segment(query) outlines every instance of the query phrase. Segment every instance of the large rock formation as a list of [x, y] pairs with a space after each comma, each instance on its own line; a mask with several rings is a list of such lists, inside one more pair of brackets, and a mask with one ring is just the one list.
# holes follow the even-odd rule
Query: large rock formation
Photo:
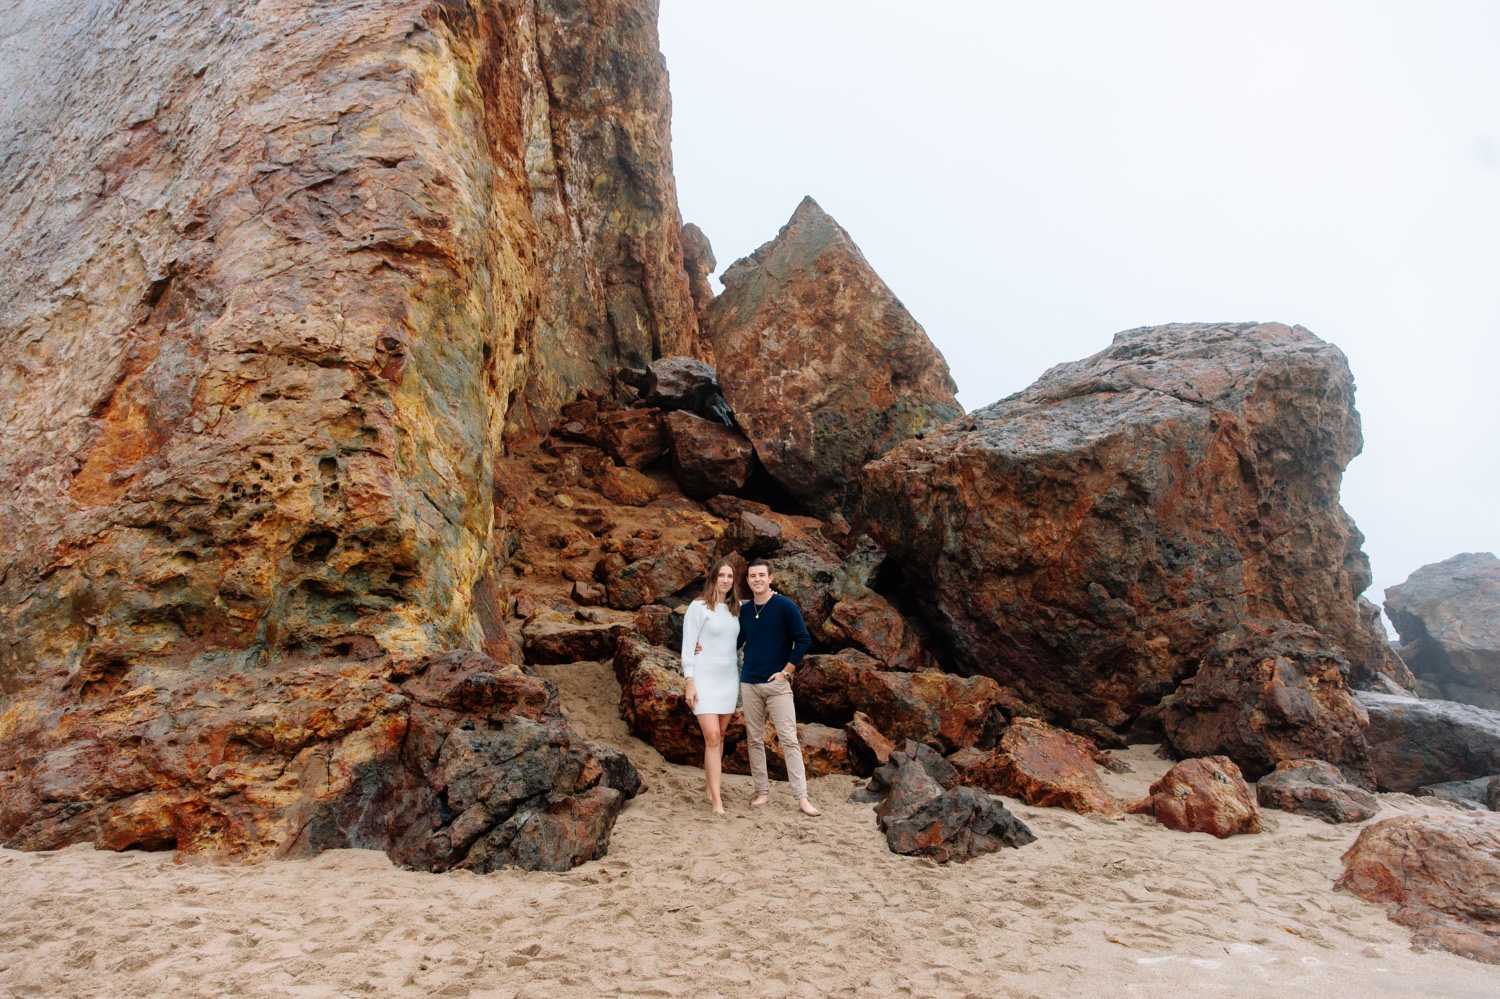
[[1406, 581], [1385, 591], [1385, 609], [1402, 639], [1401, 655], [1418, 679], [1423, 695], [1462, 702], [1500, 711], [1500, 559], [1490, 553], [1466, 553], [1417, 569]]
[[1500, 774], [1500, 713], [1458, 703], [1362, 691], [1356, 695], [1369, 720], [1367, 735], [1372, 773], [1379, 790], [1411, 793], [1421, 786]]
[[922, 329], [866, 261], [848, 234], [810, 198], [805, 198], [775, 239], [729, 267], [721, 277], [725, 289], [707, 309], [704, 328], [717, 360], [720, 383], [736, 417], [768, 472], [815, 515], [853, 518], [859, 502], [861, 466], [903, 440], [921, 434], [961, 414], [947, 366]]
[[544, 0], [522, 5], [458, 0], [319, 3], [81, 3], [11, 6], [2, 17], [10, 49], [31, 54], [0, 67], [7, 260], [0, 282], [0, 842], [56, 845], [74, 838], [128, 846], [113, 816], [165, 808], [217, 774], [213, 810], [232, 811], [250, 835], [212, 841], [156, 823], [134, 841], [259, 856], [309, 845], [282, 823], [326, 813], [323, 778], [285, 768], [295, 759], [343, 759], [362, 774], [347, 794], [380, 794], [382, 746], [348, 744], [411, 723], [392, 678], [447, 648], [499, 648], [494, 458], [505, 439], [537, 429], [578, 389], [607, 390], [611, 368], [700, 351], [671, 176], [666, 75], [656, 45], [654, 0]]
[[1282, 619], [1312, 626], [1361, 680], [1377, 669], [1398, 670], [1394, 654], [1364, 630], [1355, 598], [1371, 581], [1360, 535], [1337, 501], [1341, 474], [1362, 443], [1350, 372], [1341, 352], [1303, 329], [1276, 324], [1171, 325], [1121, 332], [1111, 347], [1084, 361], [1058, 366], [1025, 391], [897, 448], [865, 468], [865, 506], [874, 536], [900, 563], [928, 621], [945, 637], [956, 665], [1011, 685], [1064, 720], [1085, 715], [1117, 727], [1160, 699], [1194, 670], [1217, 636], [1250, 618]]
[[1335, 887], [1371, 902], [1386, 904], [1391, 920], [1412, 928], [1415, 943], [1437, 947], [1478, 960], [1500, 965], [1500, 909], [1496, 903], [1496, 887], [1500, 882], [1500, 816], [1481, 813], [1458, 815], [1402, 815], [1367, 826], [1342, 858], [1346, 868]]

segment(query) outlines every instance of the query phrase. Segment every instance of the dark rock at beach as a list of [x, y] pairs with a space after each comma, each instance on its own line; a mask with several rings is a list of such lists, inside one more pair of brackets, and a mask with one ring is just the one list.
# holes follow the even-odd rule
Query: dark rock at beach
[[1179, 831], [1207, 833], [1221, 839], [1238, 834], [1259, 833], [1261, 829], [1256, 799], [1233, 762], [1223, 755], [1185, 761], [1174, 766], [1160, 779], [1150, 786], [1150, 796], [1127, 807], [1130, 813], [1151, 815], [1163, 825]]
[[553, 664], [607, 660], [613, 654], [617, 639], [628, 629], [627, 625], [579, 621], [548, 611], [529, 620], [523, 628], [523, 653], [528, 664]]
[[1285, 760], [1318, 759], [1332, 763], [1368, 785], [1372, 781], [1364, 731], [1368, 720], [1346, 685], [1349, 664], [1335, 647], [1309, 626], [1274, 620], [1247, 620], [1220, 636], [1197, 669], [1160, 708], [1158, 717], [1174, 751], [1181, 757], [1221, 755], [1231, 758], [1249, 780], [1261, 777]]
[[995, 798], [976, 788], [948, 783], [934, 776], [922, 758], [899, 749], [880, 770], [883, 798], [876, 809], [877, 823], [886, 834], [889, 847], [894, 853], [927, 856], [939, 862], [960, 862], [1007, 847], [1020, 847], [1036, 840], [1030, 830]]
[[1362, 445], [1351, 374], [1342, 352], [1303, 329], [1271, 323], [1149, 327], [1120, 333], [1108, 349], [1084, 361], [1056, 366], [1028, 389], [894, 448], [864, 468], [864, 508], [871, 533], [899, 564], [922, 617], [953, 651], [960, 671], [988, 675], [1060, 718], [1092, 717], [1113, 728], [1123, 727], [1194, 672], [1219, 635], [1251, 619], [1281, 619], [1314, 627], [1349, 664], [1354, 685], [1382, 670], [1399, 670], [1394, 653], [1365, 630], [1356, 598], [1371, 582], [1361, 536], [1338, 503], [1341, 473]]
[[1443, 949], [1479, 961], [1500, 965], [1500, 909], [1495, 902], [1495, 886], [1500, 883], [1500, 815], [1485, 812], [1450, 815], [1405, 815], [1379, 821], [1366, 827], [1342, 858], [1345, 869], [1335, 888], [1386, 906], [1391, 920], [1412, 929], [1415, 944]]
[[1420, 797], [1434, 797], [1469, 809], [1495, 811], [1500, 797], [1500, 776], [1488, 776], [1465, 781], [1453, 781], [1419, 787], [1414, 793]]
[[1411, 793], [1421, 786], [1464, 780], [1500, 773], [1500, 713], [1455, 702], [1423, 699], [1360, 691], [1355, 696], [1370, 717], [1367, 737], [1373, 774], [1379, 790]]
[[1406, 581], [1385, 591], [1385, 608], [1401, 638], [1401, 655], [1417, 678], [1422, 695], [1467, 703], [1492, 710], [1500, 710], [1500, 559], [1490, 553], [1466, 553], [1417, 569]]
[[1361, 822], [1373, 817], [1379, 810], [1379, 799], [1369, 791], [1351, 784], [1335, 766], [1320, 760], [1287, 760], [1277, 764], [1273, 772], [1259, 779], [1256, 790], [1259, 806], [1313, 816], [1330, 823]]
[[707, 309], [704, 328], [717, 360], [720, 383], [736, 417], [767, 471], [811, 512], [831, 520], [854, 520], [859, 503], [861, 465], [899, 442], [930, 430], [962, 414], [946, 364], [919, 325], [869, 265], [846, 232], [810, 198], [806, 198], [774, 240], [729, 267], [722, 275], [724, 290]]

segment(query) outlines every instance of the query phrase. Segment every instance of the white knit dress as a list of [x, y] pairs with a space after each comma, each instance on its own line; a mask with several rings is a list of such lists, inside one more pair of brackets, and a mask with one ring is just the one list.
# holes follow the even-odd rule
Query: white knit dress
[[[739, 675], [737, 659], [738, 619], [721, 602], [711, 614], [702, 600], [694, 600], [688, 607], [684, 620], [682, 660], [683, 676], [694, 679], [699, 696], [694, 714], [731, 714], [736, 710], [739, 694]], [[702, 644], [702, 652], [694, 655], [694, 646]]]

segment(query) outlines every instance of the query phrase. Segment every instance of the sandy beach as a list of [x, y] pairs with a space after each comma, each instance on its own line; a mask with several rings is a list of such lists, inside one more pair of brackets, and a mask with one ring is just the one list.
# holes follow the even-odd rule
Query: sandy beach
[[[1332, 890], [1341, 855], [1359, 830], [1270, 810], [1262, 814], [1266, 832], [1224, 840], [1169, 831], [1138, 815], [1112, 821], [1007, 802], [1038, 834], [1037, 843], [951, 867], [889, 854], [869, 806], [845, 803], [853, 777], [815, 780], [812, 793], [826, 815], [813, 821], [796, 814], [781, 783], [769, 808], [750, 809], [748, 777], [728, 777], [729, 817], [715, 821], [701, 799], [701, 771], [670, 764], [626, 732], [615, 711], [616, 684], [606, 665], [540, 667], [562, 690], [568, 719], [588, 736], [623, 747], [640, 768], [649, 788], [621, 815], [607, 857], [565, 874], [432, 875], [395, 869], [383, 854], [348, 850], [252, 868], [176, 862], [170, 854], [98, 852], [87, 845], [38, 855], [0, 849], [0, 997], [301, 996], [581, 997], [586, 996], [1145, 996], [1490, 997], [1497, 991], [1497, 969], [1445, 953], [1418, 950], [1380, 908]], [[1135, 772], [1105, 777], [1114, 795], [1133, 800], [1169, 766], [1148, 746], [1121, 753]], [[1429, 800], [1386, 794], [1382, 814], [1446, 808]]]

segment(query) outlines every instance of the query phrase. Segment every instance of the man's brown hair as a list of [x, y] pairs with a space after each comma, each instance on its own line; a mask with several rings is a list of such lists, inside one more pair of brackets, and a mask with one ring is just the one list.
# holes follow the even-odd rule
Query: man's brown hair
[[746, 569], [746, 574], [755, 567], [761, 566], [766, 568], [768, 575], [773, 574], [772, 568], [769, 562], [763, 558], [757, 558], [748, 562]]

